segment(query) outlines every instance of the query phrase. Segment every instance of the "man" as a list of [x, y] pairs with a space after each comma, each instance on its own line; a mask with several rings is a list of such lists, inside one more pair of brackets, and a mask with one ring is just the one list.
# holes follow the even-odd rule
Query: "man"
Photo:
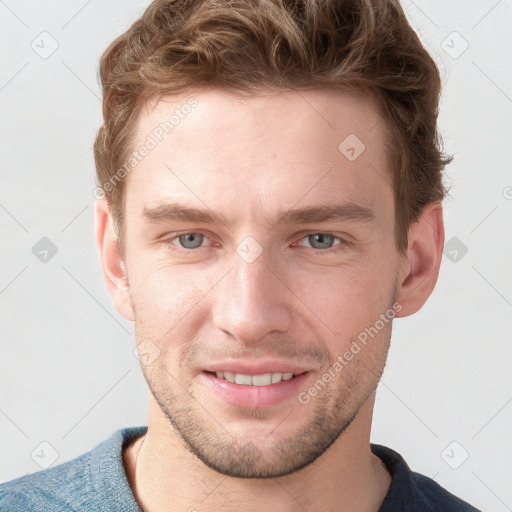
[[429, 296], [437, 280], [444, 239], [441, 201], [443, 197], [442, 170], [451, 159], [441, 155], [436, 125], [440, 82], [437, 68], [408, 23], [399, 3], [392, 0], [335, 2], [266, 0], [153, 2], [139, 20], [104, 52], [100, 67], [104, 96], [104, 121], [94, 146], [99, 185], [105, 196], [96, 203], [96, 240], [108, 290], [118, 313], [134, 323], [142, 369], [151, 391], [148, 427], [122, 428], [93, 450], [69, 462], [2, 485], [3, 510], [250, 511], [476, 511], [426, 476], [411, 472], [398, 452], [369, 442], [376, 388], [386, 361], [393, 319], [417, 313]]

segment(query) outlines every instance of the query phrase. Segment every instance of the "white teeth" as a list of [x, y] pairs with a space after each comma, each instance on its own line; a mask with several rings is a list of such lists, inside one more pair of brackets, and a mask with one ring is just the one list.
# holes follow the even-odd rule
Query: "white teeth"
[[235, 383], [245, 385], [252, 385], [252, 376], [248, 375], [240, 374], [235, 374]]
[[292, 373], [270, 373], [251, 376], [252, 375], [238, 374], [230, 372], [217, 371], [215, 375], [219, 378], [224, 379], [230, 382], [242, 385], [264, 386], [281, 382], [283, 380], [289, 380], [295, 375]]
[[261, 375], [256, 375], [252, 377], [252, 385], [257, 386], [263, 386], [271, 384], [271, 379], [272, 375], [269, 373]]
[[281, 381], [282, 379], [282, 374], [280, 373], [273, 373], [272, 376], [272, 383], [277, 383]]
[[230, 382], [234, 383], [235, 381], [235, 374], [231, 372], [224, 372], [224, 379], [229, 381]]

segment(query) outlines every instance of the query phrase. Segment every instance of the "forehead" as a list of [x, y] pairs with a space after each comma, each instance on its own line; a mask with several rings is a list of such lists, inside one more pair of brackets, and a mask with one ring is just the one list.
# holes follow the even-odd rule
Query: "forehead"
[[135, 164], [128, 176], [127, 203], [140, 212], [147, 206], [153, 206], [165, 201], [178, 200], [198, 206], [226, 208], [239, 215], [259, 214], [301, 202], [303, 206], [322, 200], [332, 202], [340, 199], [369, 204], [392, 202], [391, 180], [384, 151], [384, 122], [372, 98], [351, 92], [306, 91], [263, 92], [250, 97], [235, 96], [225, 91], [210, 89], [161, 99], [148, 103], [141, 112], [133, 141], [133, 149], [140, 154], [143, 147], [151, 148]]

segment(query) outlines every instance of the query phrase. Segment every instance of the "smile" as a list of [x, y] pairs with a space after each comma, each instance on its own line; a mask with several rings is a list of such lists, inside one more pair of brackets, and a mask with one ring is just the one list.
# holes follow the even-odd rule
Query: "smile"
[[257, 375], [249, 375], [224, 371], [217, 371], [215, 373], [218, 378], [223, 379], [229, 382], [249, 386], [267, 386], [291, 379], [296, 375], [292, 373], [268, 373]]

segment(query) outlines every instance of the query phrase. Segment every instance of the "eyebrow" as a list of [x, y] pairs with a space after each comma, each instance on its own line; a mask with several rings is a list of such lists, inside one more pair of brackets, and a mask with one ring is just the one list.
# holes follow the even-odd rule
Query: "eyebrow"
[[[329, 204], [285, 210], [279, 210], [273, 224], [301, 224], [335, 222], [371, 222], [375, 220], [375, 213], [369, 208], [353, 203], [345, 203], [341, 204]], [[228, 224], [227, 218], [206, 208], [205, 209], [190, 207], [177, 203], [169, 203], [150, 208], [145, 206], [143, 210], [143, 216], [147, 221], [154, 222], [171, 221], [194, 222], [208, 224]]]

